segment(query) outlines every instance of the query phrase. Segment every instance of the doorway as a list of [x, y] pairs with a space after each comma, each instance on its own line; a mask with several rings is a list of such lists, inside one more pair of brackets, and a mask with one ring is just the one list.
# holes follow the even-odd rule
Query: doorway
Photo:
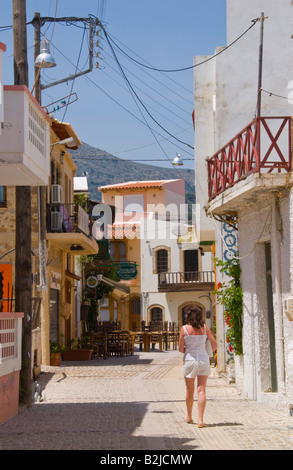
[[[200, 311], [203, 311], [202, 307], [198, 305], [197, 305], [194, 303], [186, 305], [182, 308], [181, 316], [182, 314], [182, 326], [186, 324], [187, 318], [187, 312], [186, 314], [187, 309], [194, 306], [195, 305], [200, 309], [202, 310]], [[204, 321], [204, 318], [203, 319]]]
[[198, 275], [198, 250], [185, 250], [184, 253], [184, 273], [185, 281], [194, 281], [198, 279], [194, 278]]
[[54, 342], [58, 342], [59, 340], [59, 290], [55, 289], [50, 289], [50, 341]]
[[272, 393], [277, 391], [277, 373], [276, 358], [275, 335], [274, 310], [273, 307], [273, 287], [272, 283], [271, 260], [271, 243], [265, 243], [265, 255], [266, 277], [267, 305], [268, 319], [269, 343], [270, 365], [270, 369], [271, 389]]

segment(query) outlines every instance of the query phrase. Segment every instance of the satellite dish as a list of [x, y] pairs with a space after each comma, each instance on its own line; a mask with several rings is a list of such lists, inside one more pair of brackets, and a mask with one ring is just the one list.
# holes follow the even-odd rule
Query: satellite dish
[[180, 236], [185, 236], [188, 232], [188, 226], [184, 224], [179, 224], [177, 225], [172, 227], [171, 231], [173, 235]]

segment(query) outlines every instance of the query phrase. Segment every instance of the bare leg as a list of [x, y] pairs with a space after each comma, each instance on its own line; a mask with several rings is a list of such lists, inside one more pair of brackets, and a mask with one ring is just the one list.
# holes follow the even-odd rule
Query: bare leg
[[206, 394], [205, 392], [208, 375], [204, 376], [198, 376], [198, 384], [197, 388], [198, 398], [198, 424], [199, 426], [203, 426], [204, 422], [203, 421], [203, 417], [205, 409], [206, 401]]
[[194, 399], [195, 382], [195, 378], [185, 378], [186, 388], [186, 402], [187, 412], [186, 421], [188, 422], [192, 420], [192, 411]]

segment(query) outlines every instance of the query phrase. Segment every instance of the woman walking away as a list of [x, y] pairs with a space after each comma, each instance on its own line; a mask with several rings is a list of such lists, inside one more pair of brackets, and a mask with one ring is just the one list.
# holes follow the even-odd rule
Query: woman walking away
[[207, 337], [210, 341], [214, 352], [217, 348], [217, 343], [208, 326], [203, 322], [201, 308], [194, 306], [187, 309], [187, 324], [181, 328], [179, 340], [179, 351], [184, 354], [183, 370], [186, 386], [186, 404], [187, 410], [186, 423], [193, 424], [192, 411], [194, 398], [195, 382], [197, 376], [198, 408], [198, 427], [205, 427], [203, 418], [206, 402], [206, 394], [205, 392], [207, 380], [210, 373], [210, 361], [205, 345]]

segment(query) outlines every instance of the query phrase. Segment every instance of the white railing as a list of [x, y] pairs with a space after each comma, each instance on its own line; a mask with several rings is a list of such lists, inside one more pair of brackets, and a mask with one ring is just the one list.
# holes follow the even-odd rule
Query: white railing
[[10, 313], [0, 312], [0, 377], [21, 369], [21, 350], [22, 328], [22, 323], [23, 313]]

